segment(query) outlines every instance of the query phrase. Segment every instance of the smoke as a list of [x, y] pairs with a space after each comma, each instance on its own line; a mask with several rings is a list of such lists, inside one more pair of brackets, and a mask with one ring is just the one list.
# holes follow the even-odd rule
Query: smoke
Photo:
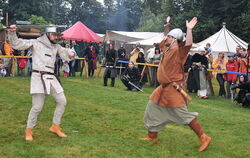
[[120, 31], [127, 31], [129, 30], [127, 24], [128, 26], [128, 14], [130, 10], [131, 9], [128, 9], [124, 3], [124, 0], [117, 0], [116, 6], [117, 4], [117, 9], [114, 14], [108, 16], [107, 18], [108, 26], [107, 24], [108, 29], [110, 29]]

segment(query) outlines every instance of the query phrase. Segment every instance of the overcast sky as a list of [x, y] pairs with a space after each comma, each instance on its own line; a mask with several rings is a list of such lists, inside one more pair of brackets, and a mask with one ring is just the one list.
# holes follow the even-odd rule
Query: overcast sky
[[103, 1], [105, 0], [96, 0], [102, 3], [103, 5]]

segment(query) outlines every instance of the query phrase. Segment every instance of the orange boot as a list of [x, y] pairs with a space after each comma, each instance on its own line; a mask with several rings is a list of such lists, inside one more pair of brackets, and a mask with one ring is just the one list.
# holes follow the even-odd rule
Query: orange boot
[[33, 135], [32, 130], [31, 128], [27, 128], [25, 131], [26, 137], [25, 135], [25, 140], [28, 141], [32, 141], [33, 139], [32, 133]]
[[158, 139], [157, 132], [148, 132], [148, 136], [144, 138], [139, 138], [140, 140], [149, 141], [157, 141]]
[[57, 134], [59, 137], [64, 138], [68, 136], [62, 132], [61, 133], [61, 129], [60, 125], [56, 124], [54, 124], [50, 127], [49, 131], [56, 134]]
[[193, 130], [197, 135], [199, 138], [201, 145], [199, 149], [198, 150], [199, 152], [203, 151], [207, 148], [211, 141], [211, 138], [204, 133], [200, 124], [197, 119], [195, 119], [191, 121], [189, 125], [192, 130], [193, 128]]
[[198, 151], [200, 152], [206, 149], [210, 143], [211, 141], [211, 137], [207, 136], [206, 134], [202, 134], [199, 139], [200, 139], [201, 146], [200, 147]]

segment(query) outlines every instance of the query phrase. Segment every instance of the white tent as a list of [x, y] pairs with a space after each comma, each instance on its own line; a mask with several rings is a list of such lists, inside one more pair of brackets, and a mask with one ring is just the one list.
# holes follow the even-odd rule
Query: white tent
[[[164, 38], [164, 33], [159, 33], [159, 34], [151, 38], [143, 40], [132, 42], [127, 43], [130, 44], [136, 44], [138, 41], [141, 45], [148, 46], [153, 46], [154, 43], [160, 43]], [[197, 48], [198, 46], [197, 44], [193, 43], [192, 48]]]
[[105, 36], [98, 40], [99, 41], [119, 41], [127, 43], [130, 42], [141, 40], [148, 39], [157, 35], [161, 33], [155, 32], [131, 32], [121, 31], [117, 31], [107, 30]]
[[142, 40], [131, 42], [128, 43], [131, 44], [136, 44], [138, 42], [142, 45], [146, 45], [151, 46], [155, 43], [159, 43], [163, 40], [164, 36], [164, 34], [162, 33], [158, 33], [158, 34], [148, 39]]
[[[225, 25], [223, 25], [222, 29], [213, 35], [206, 39], [198, 43], [197, 42], [198, 47], [205, 47], [207, 43], [210, 43], [213, 52], [231, 52], [236, 53], [236, 47], [239, 45], [244, 48], [247, 48], [247, 44], [246, 42], [242, 40], [227, 29]], [[198, 48], [197, 48], [190, 50], [195, 52], [198, 51]]]

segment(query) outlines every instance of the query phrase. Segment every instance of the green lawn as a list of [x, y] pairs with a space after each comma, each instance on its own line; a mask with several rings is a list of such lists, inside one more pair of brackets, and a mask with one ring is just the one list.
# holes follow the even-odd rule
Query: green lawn
[[[201, 100], [197, 98], [192, 93], [193, 101], [189, 106], [189, 110], [199, 112], [199, 119], [204, 129], [208, 135], [212, 137], [212, 142], [207, 151], [198, 153], [199, 143], [197, 137], [189, 127], [175, 124], [168, 125], [164, 130], [159, 133], [159, 142], [149, 142], [139, 141], [138, 138], [146, 136], [147, 132], [143, 124], [143, 117], [145, 108], [148, 101], [148, 97], [154, 89], [145, 87], [143, 93], [125, 91], [125, 88], [118, 79], [115, 88], [107, 87], [102, 87], [102, 78], [63, 78], [62, 82], [68, 102], [62, 124], [63, 130], [68, 136], [68, 138], [62, 139], [57, 137], [53, 134], [48, 132], [51, 122], [54, 109], [54, 102], [51, 97], [47, 97], [44, 108], [39, 117], [37, 126], [34, 130], [34, 141], [30, 142], [24, 141], [24, 132], [28, 113], [31, 107], [31, 97], [29, 93], [29, 83], [30, 79], [26, 77], [19, 77], [9, 78], [0, 78], [0, 158], [14, 158], [18, 157], [27, 158], [33, 157], [50, 158], [68, 158], [72, 157], [87, 158], [117, 158], [121, 157], [130, 158], [175, 158], [192, 157], [231, 158], [240, 157], [245, 158], [250, 156], [250, 111], [232, 103], [230, 100], [216, 97], [211, 97], [207, 100]], [[215, 86], [216, 91], [219, 88]]]

